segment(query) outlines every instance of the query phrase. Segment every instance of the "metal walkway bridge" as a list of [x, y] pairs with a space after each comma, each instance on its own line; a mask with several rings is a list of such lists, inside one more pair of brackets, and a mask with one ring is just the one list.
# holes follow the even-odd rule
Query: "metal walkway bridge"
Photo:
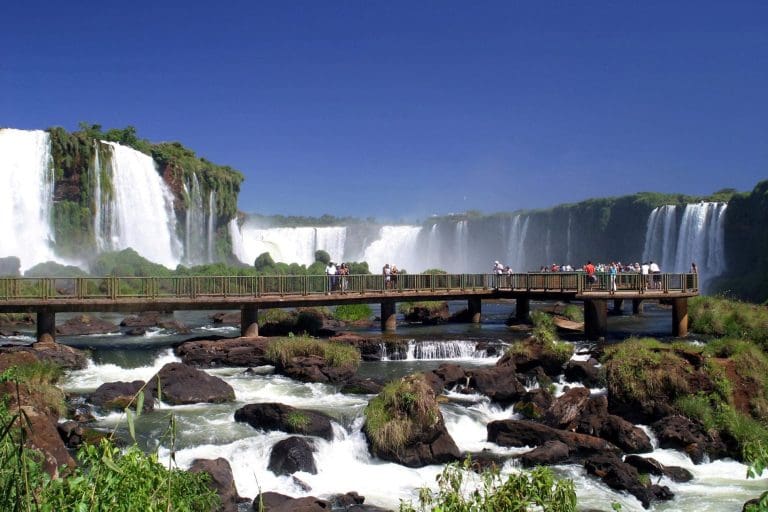
[[116, 312], [230, 309], [241, 309], [241, 329], [244, 336], [258, 334], [257, 309], [367, 303], [380, 303], [382, 330], [395, 330], [396, 302], [431, 300], [467, 300], [472, 320], [479, 323], [482, 300], [513, 299], [517, 301], [517, 316], [522, 319], [528, 316], [531, 300], [582, 300], [585, 308], [585, 333], [588, 339], [596, 339], [606, 334], [607, 301], [614, 300], [614, 308], [620, 308], [623, 300], [633, 300], [633, 312], [639, 312], [643, 300], [666, 300], [673, 305], [672, 333], [681, 336], [687, 334], [687, 299], [698, 294], [698, 276], [694, 274], [656, 274], [648, 277], [635, 273], [618, 273], [614, 292], [608, 274], [598, 274], [592, 283], [584, 272], [546, 272], [503, 275], [485, 274], [401, 274], [388, 279], [381, 275], [294, 276], [288, 275], [263, 276], [87, 277], [0, 277], [0, 312], [36, 312], [38, 339], [45, 334], [55, 336], [55, 313], [60, 312]]

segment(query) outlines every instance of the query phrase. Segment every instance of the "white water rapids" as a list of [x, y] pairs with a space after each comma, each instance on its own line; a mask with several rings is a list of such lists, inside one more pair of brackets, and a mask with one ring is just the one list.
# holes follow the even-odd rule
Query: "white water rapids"
[[[400, 500], [414, 500], [420, 487], [433, 485], [443, 466], [435, 466], [413, 469], [373, 458], [369, 453], [362, 433], [363, 411], [370, 397], [339, 394], [334, 386], [299, 382], [271, 373], [271, 367], [261, 367], [253, 374], [245, 374], [242, 368], [224, 368], [208, 371], [229, 383], [235, 390], [236, 402], [231, 404], [162, 405], [154, 412], [143, 415], [136, 421], [137, 431], [150, 447], [155, 446], [167, 427], [170, 412], [175, 415], [178, 427], [176, 460], [181, 467], [188, 467], [194, 459], [225, 457], [231, 464], [239, 494], [253, 498], [261, 491], [274, 491], [294, 496], [312, 495], [322, 497], [354, 490], [366, 497], [366, 503], [397, 510]], [[246, 403], [279, 402], [296, 407], [319, 410], [335, 417], [333, 441], [314, 439], [317, 474], [295, 473], [296, 477], [310, 487], [310, 491], [302, 490], [292, 477], [274, 475], [267, 467], [271, 446], [290, 435], [282, 432], [264, 432], [234, 421], [234, 411]], [[676, 483], [661, 477], [660, 484], [668, 486], [676, 495], [673, 501], [654, 503], [650, 510], [711, 512], [738, 511], [746, 500], [759, 495], [766, 487], [766, 479], [746, 480], [746, 466], [729, 460], [694, 465], [685, 454], [671, 450], [656, 449], [650, 456], [667, 465], [683, 466], [694, 474], [694, 479], [688, 483]], [[528, 450], [504, 448], [486, 441], [486, 426], [489, 421], [516, 417], [512, 411], [491, 404], [482, 396], [454, 395], [461, 401], [444, 403], [441, 407], [448, 430], [461, 450], [475, 452], [486, 450], [501, 455], [522, 453]], [[142, 380], [150, 379], [164, 364], [178, 360], [169, 350], [160, 354], [151, 364], [137, 368], [125, 368], [112, 364], [91, 364], [84, 370], [72, 372], [66, 378], [65, 387], [68, 391], [81, 392], [91, 391], [104, 382]], [[613, 491], [574, 464], [553, 467], [559, 475], [573, 479], [576, 486], [580, 509], [608, 510], [613, 502], [621, 504], [623, 511], [638, 512], [644, 510], [634, 497]], [[118, 425], [125, 429], [124, 419], [118, 413], [98, 418], [98, 426], [108, 428]], [[503, 472], [520, 471], [513, 462], [506, 462]], [[168, 446], [160, 445], [161, 460], [168, 461]], [[492, 364], [495, 359], [484, 359], [478, 364]]]

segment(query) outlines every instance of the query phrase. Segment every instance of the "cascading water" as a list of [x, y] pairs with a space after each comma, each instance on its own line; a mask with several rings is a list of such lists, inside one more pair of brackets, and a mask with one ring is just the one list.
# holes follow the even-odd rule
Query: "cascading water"
[[724, 221], [728, 203], [702, 202], [686, 205], [678, 226], [677, 209], [671, 204], [654, 209], [649, 216], [643, 253], [643, 261], [658, 261], [663, 272], [688, 273], [694, 261], [697, 265], [702, 285], [708, 280], [721, 274], [726, 268], [724, 256]]
[[240, 230], [242, 237], [242, 251], [238, 257], [242, 262], [251, 263], [262, 253], [268, 252], [275, 262], [294, 263], [309, 265], [315, 261], [315, 251], [322, 250], [328, 252], [333, 262], [343, 262], [347, 227], [291, 227], [267, 228], [251, 226], [246, 222]]
[[232, 252], [235, 257], [242, 262], [247, 262], [247, 258], [244, 251], [243, 242], [243, 237], [238, 222], [237, 218], [234, 218], [229, 221], [228, 227], [230, 238], [232, 245]]
[[188, 197], [188, 201], [185, 219], [185, 242], [184, 259], [187, 264], [195, 264], [202, 263], [202, 235], [204, 227], [204, 222], [205, 212], [203, 206], [202, 192], [197, 175], [193, 173], [188, 184], [184, 183], [184, 190]]
[[529, 222], [529, 217], [517, 214], [512, 217], [508, 231], [506, 244], [507, 252], [505, 257], [508, 264], [515, 272], [523, 272], [526, 270], [525, 253], [525, 242], [527, 234]]
[[[100, 160], [101, 171], [109, 178], [111, 185], [110, 189], [112, 194], [108, 200], [102, 194], [101, 203], [108, 202], [108, 206], [103, 208], [103, 220], [101, 224], [108, 227], [107, 232], [97, 232], [98, 246], [112, 250], [133, 249], [147, 259], [173, 269], [178, 265], [181, 251], [181, 244], [176, 235], [172, 194], [157, 171], [155, 162], [148, 156], [131, 148], [110, 142], [100, 142], [109, 149], [110, 158]], [[105, 185], [102, 179], [101, 188]]]
[[49, 134], [43, 131], [27, 131], [11, 129], [0, 129], [0, 257], [9, 256], [16, 256], [20, 259], [22, 271], [38, 263], [55, 259], [50, 245], [54, 238], [50, 222], [54, 177]]
[[214, 262], [215, 230], [216, 220], [217, 214], [215, 190], [210, 190], [209, 201], [207, 214], [208, 218], [207, 227], [207, 262]]
[[364, 250], [363, 260], [368, 262], [371, 273], [378, 273], [385, 264], [390, 263], [401, 269], [405, 269], [412, 273], [420, 272], [427, 269], [428, 262], [420, 251], [418, 245], [421, 226], [382, 226], [379, 231], [379, 237]]

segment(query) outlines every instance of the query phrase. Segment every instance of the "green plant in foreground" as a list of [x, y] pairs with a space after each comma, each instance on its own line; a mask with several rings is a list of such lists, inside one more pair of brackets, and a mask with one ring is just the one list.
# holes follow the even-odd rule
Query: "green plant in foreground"
[[286, 421], [292, 428], [298, 432], [302, 432], [310, 425], [310, 420], [308, 416], [304, 413], [300, 411], [291, 411], [287, 416]]
[[[748, 443], [744, 446], [743, 455], [745, 460], [749, 465], [747, 471], [747, 478], [759, 478], [768, 466], [768, 450], [764, 442], [757, 441]], [[746, 504], [744, 508], [745, 512], [764, 512], [768, 511], [768, 490], [757, 499], [757, 503], [752, 503]]]
[[576, 511], [577, 501], [572, 480], [557, 480], [549, 468], [538, 467], [530, 471], [513, 474], [504, 477], [496, 467], [489, 469], [478, 475], [471, 471], [471, 459], [467, 458], [461, 463], [448, 464], [437, 478], [438, 487], [436, 491], [426, 488], [420, 489], [418, 505], [401, 502], [400, 512], [424, 512], [428, 511], [451, 512], [525, 512], [533, 508], [547, 512], [572, 512]]

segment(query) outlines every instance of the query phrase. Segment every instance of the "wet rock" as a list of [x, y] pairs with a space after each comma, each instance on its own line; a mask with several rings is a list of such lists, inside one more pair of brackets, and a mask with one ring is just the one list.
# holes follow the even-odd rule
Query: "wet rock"
[[543, 423], [554, 428], [570, 430], [574, 429], [581, 417], [587, 403], [590, 399], [590, 393], [589, 389], [582, 387], [576, 387], [570, 389], [556, 399], [550, 408], [544, 413]]
[[311, 442], [306, 439], [300, 437], [292, 436], [277, 443], [273, 446], [271, 451], [268, 465], [268, 469], [277, 475], [289, 475], [299, 471], [316, 474], [317, 470], [313, 456], [314, 448]]
[[[131, 382], [116, 382], [101, 384], [89, 397], [89, 401], [96, 406], [106, 410], [114, 410], [121, 411], [130, 406], [135, 410], [136, 406], [136, 399], [138, 394], [145, 385], [144, 381], [139, 380]], [[145, 398], [142, 411], [148, 412], [154, 409], [154, 396], [149, 392], [145, 390]]]
[[[182, 363], [168, 363], [150, 380], [145, 391], [172, 405], [177, 405], [199, 403], [220, 403], [232, 401], [236, 398], [231, 386], [221, 379]], [[158, 381], [159, 380], [162, 394], [158, 396]]]
[[235, 412], [235, 421], [245, 422], [258, 429], [283, 431], [289, 433], [316, 436], [330, 441], [334, 438], [330, 418], [324, 414], [314, 411], [299, 409], [279, 403], [259, 403], [246, 405]]
[[565, 377], [568, 382], [579, 382], [590, 388], [597, 388], [604, 385], [602, 380], [598, 361], [591, 357], [589, 360], [585, 361], [570, 360], [566, 365], [564, 372]]
[[226, 324], [239, 325], [241, 321], [241, 312], [219, 312], [211, 315], [212, 322], [215, 324]]
[[714, 459], [727, 455], [727, 449], [724, 443], [718, 438], [712, 437], [701, 424], [679, 415], [673, 415], [660, 420], [652, 425], [652, 429], [656, 432], [660, 447], [675, 449], [685, 452], [696, 465], [703, 462], [705, 454]]
[[624, 462], [634, 467], [641, 473], [650, 474], [660, 476], [666, 476], [676, 482], [687, 482], [693, 479], [692, 473], [684, 468], [676, 466], [665, 466], [653, 458], [648, 457], [646, 458], [636, 455], [628, 455], [624, 458]]
[[539, 465], [550, 465], [559, 463], [565, 461], [569, 458], [570, 452], [568, 445], [558, 440], [552, 440], [544, 442], [544, 444], [520, 456], [520, 459], [524, 467], [533, 467]]
[[204, 340], [188, 341], [176, 347], [175, 352], [185, 364], [201, 368], [228, 367], [251, 367], [272, 364], [265, 357], [265, 351], [269, 342], [267, 338], [241, 338], [232, 339]]
[[443, 387], [452, 390], [460, 390], [466, 388], [469, 380], [465, 369], [459, 365], [451, 363], [443, 363], [431, 373], [433, 373], [440, 378], [443, 383]]
[[294, 357], [287, 361], [275, 363], [275, 371], [290, 378], [304, 382], [335, 383], [342, 383], [347, 381], [353, 377], [357, 370], [357, 366], [350, 364], [335, 366], [326, 361], [322, 356], [311, 355]]
[[231, 467], [229, 462], [223, 458], [215, 459], [194, 459], [188, 472], [199, 473], [203, 472], [209, 474], [211, 478], [208, 484], [219, 496], [221, 500], [221, 506], [218, 510], [221, 512], [237, 512], [239, 503], [244, 500], [238, 494]]
[[649, 508], [652, 501], [673, 499], [674, 495], [666, 486], [650, 485], [644, 484], [637, 470], [632, 466], [624, 462], [617, 456], [613, 454], [606, 455], [596, 455], [585, 460], [585, 467], [588, 473], [598, 477], [611, 488], [618, 491], [627, 491], [638, 499], [645, 508]]
[[328, 501], [313, 497], [295, 498], [274, 492], [264, 492], [257, 496], [254, 501], [252, 508], [256, 511], [263, 512], [326, 512], [331, 510], [331, 506]]
[[537, 388], [525, 393], [515, 405], [514, 411], [524, 416], [525, 418], [533, 420], [540, 420], [551, 406], [554, 399], [548, 390], [541, 388]]
[[21, 406], [26, 418], [19, 426], [26, 431], [28, 445], [43, 454], [42, 465], [44, 470], [53, 477], [58, 476], [60, 467], [65, 465], [73, 469], [76, 464], [60, 435], [55, 422], [49, 415], [31, 406]]
[[346, 394], [378, 394], [383, 389], [384, 383], [370, 378], [366, 378], [352, 377], [347, 383], [342, 386], [340, 392]]
[[100, 334], [115, 333], [120, 332], [120, 328], [111, 322], [97, 318], [91, 315], [83, 314], [69, 319], [56, 327], [56, 334], [64, 336]]
[[494, 402], [504, 406], [509, 406], [520, 400], [527, 392], [524, 386], [519, 382], [513, 366], [496, 366], [491, 368], [480, 368], [467, 370], [467, 374], [469, 378], [469, 383], [468, 388], [476, 391], [487, 396]]

